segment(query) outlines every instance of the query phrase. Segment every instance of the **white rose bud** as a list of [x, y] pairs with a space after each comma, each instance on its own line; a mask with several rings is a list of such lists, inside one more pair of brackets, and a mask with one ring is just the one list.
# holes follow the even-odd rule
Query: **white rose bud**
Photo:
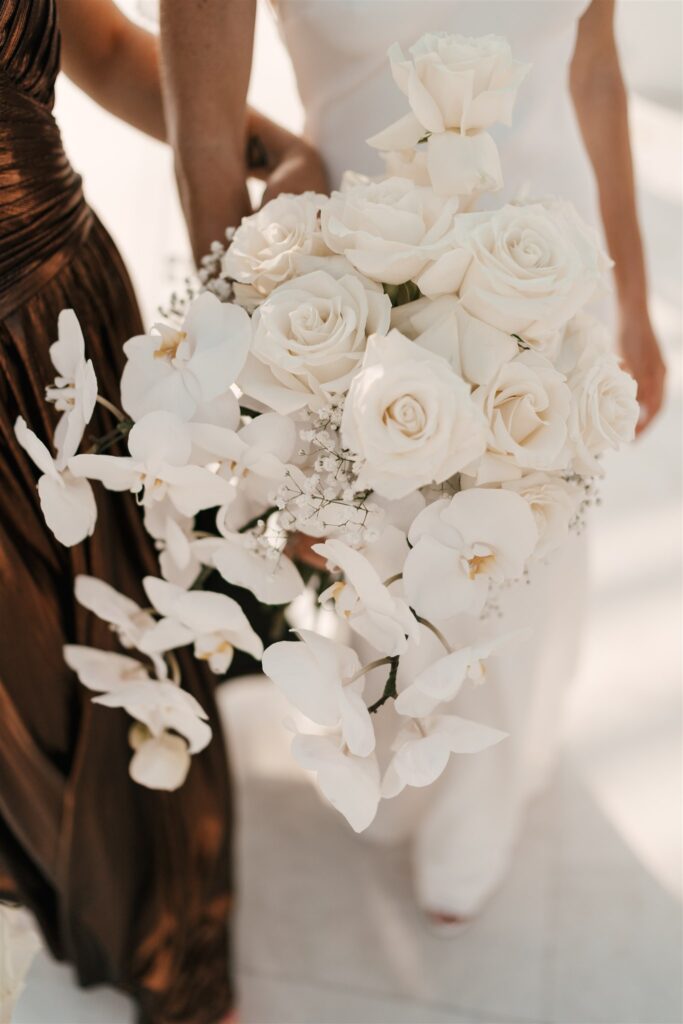
[[370, 145], [384, 151], [407, 151], [427, 136], [426, 162], [431, 183], [438, 195], [469, 195], [502, 187], [502, 175], [497, 148], [487, 129], [497, 122], [509, 124], [518, 87], [530, 67], [513, 60], [509, 44], [504, 38], [492, 35], [476, 38], [454, 35], [428, 33], [409, 49], [410, 56], [406, 57], [397, 43], [388, 51], [394, 80], [408, 98], [411, 112], [367, 141]]

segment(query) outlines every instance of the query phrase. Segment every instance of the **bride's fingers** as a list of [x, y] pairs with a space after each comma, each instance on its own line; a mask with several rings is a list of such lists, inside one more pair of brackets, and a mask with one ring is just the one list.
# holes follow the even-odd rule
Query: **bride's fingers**
[[640, 435], [648, 428], [659, 412], [663, 403], [665, 375], [663, 371], [653, 373], [639, 380], [638, 385], [638, 399], [640, 406], [640, 414], [635, 434]]

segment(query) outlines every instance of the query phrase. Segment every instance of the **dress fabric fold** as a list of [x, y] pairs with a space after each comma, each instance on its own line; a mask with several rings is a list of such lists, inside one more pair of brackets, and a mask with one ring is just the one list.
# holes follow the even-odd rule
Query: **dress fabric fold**
[[[52, 111], [60, 48], [55, 0], [2, 0], [0, 12], [0, 897], [25, 904], [35, 915], [52, 954], [74, 964], [80, 984], [110, 983], [134, 995], [143, 1019], [207, 1024], [220, 1018], [231, 1006], [227, 922], [231, 905], [231, 803], [225, 750], [214, 698], [215, 678], [190, 657], [181, 654], [183, 683], [208, 713], [214, 736], [206, 750], [194, 757], [186, 784], [173, 794], [151, 791], [133, 783], [128, 774], [130, 721], [125, 714], [96, 706], [63, 661], [62, 646], [69, 642], [118, 649], [110, 629], [78, 606], [73, 595], [74, 575], [89, 572], [143, 604], [142, 577], [159, 574], [155, 553], [132, 497], [97, 492], [98, 524], [94, 538], [72, 549], [61, 548], [44, 523], [36, 489], [37, 471], [14, 438], [14, 421], [21, 415], [48, 445], [57, 419], [42, 395], [55, 374], [48, 355], [61, 308], [75, 309], [103, 395], [117, 397], [124, 341], [142, 329], [133, 289], [114, 244], [83, 198], [80, 179], [68, 163]], [[99, 406], [87, 433], [97, 437], [112, 428], [112, 418]]]

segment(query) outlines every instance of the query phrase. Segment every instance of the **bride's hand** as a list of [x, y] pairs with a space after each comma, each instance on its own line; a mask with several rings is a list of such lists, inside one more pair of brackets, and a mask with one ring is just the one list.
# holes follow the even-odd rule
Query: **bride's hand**
[[663, 400], [666, 369], [658, 343], [646, 312], [635, 315], [622, 315], [622, 322], [619, 339], [619, 348], [627, 370], [631, 373], [638, 385], [637, 397], [641, 407], [641, 414], [637, 428], [638, 435], [649, 426], [660, 410]]
[[266, 179], [266, 189], [263, 196], [263, 203], [267, 202], [282, 193], [291, 193], [298, 194], [308, 191], [328, 193], [328, 181], [325, 168], [319, 155], [315, 149], [303, 140], [298, 140], [298, 144], [294, 146], [287, 152]]
[[267, 183], [263, 198], [264, 203], [283, 193], [299, 194], [306, 191], [328, 192], [328, 182], [326, 169], [318, 152], [311, 144], [254, 111], [250, 116], [248, 153], [249, 174]]

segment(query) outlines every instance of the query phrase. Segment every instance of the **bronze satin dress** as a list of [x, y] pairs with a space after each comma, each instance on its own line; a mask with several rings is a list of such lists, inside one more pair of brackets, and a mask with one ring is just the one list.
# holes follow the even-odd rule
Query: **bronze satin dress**
[[[193, 762], [186, 784], [173, 794], [150, 791], [129, 780], [128, 716], [123, 712], [92, 706], [89, 695], [63, 663], [61, 647], [66, 642], [116, 647], [110, 631], [76, 605], [72, 593], [75, 573], [96, 574], [138, 601], [144, 599], [139, 582], [144, 573], [158, 574], [155, 557], [132, 499], [98, 490], [99, 519], [95, 537], [72, 550], [61, 547], [44, 524], [36, 490], [37, 471], [15, 440], [12, 426], [19, 414], [49, 445], [56, 417], [43, 400], [44, 386], [55, 377], [48, 354], [61, 308], [73, 307], [80, 321], [103, 395], [117, 397], [123, 341], [141, 329], [134, 293], [115, 246], [82, 197], [81, 182], [68, 163], [51, 110], [59, 59], [59, 38], [54, 0], [0, 0], [0, 733], [0, 896], [31, 908], [55, 957], [73, 962], [81, 985], [108, 982], [133, 994], [143, 1019], [203, 1023], [217, 1020], [231, 1005], [226, 926], [230, 902], [230, 801], [225, 754], [214, 702], [214, 679], [191, 659], [184, 662], [184, 683], [210, 715], [215, 738]], [[99, 407], [90, 429], [97, 437], [112, 426]]]

